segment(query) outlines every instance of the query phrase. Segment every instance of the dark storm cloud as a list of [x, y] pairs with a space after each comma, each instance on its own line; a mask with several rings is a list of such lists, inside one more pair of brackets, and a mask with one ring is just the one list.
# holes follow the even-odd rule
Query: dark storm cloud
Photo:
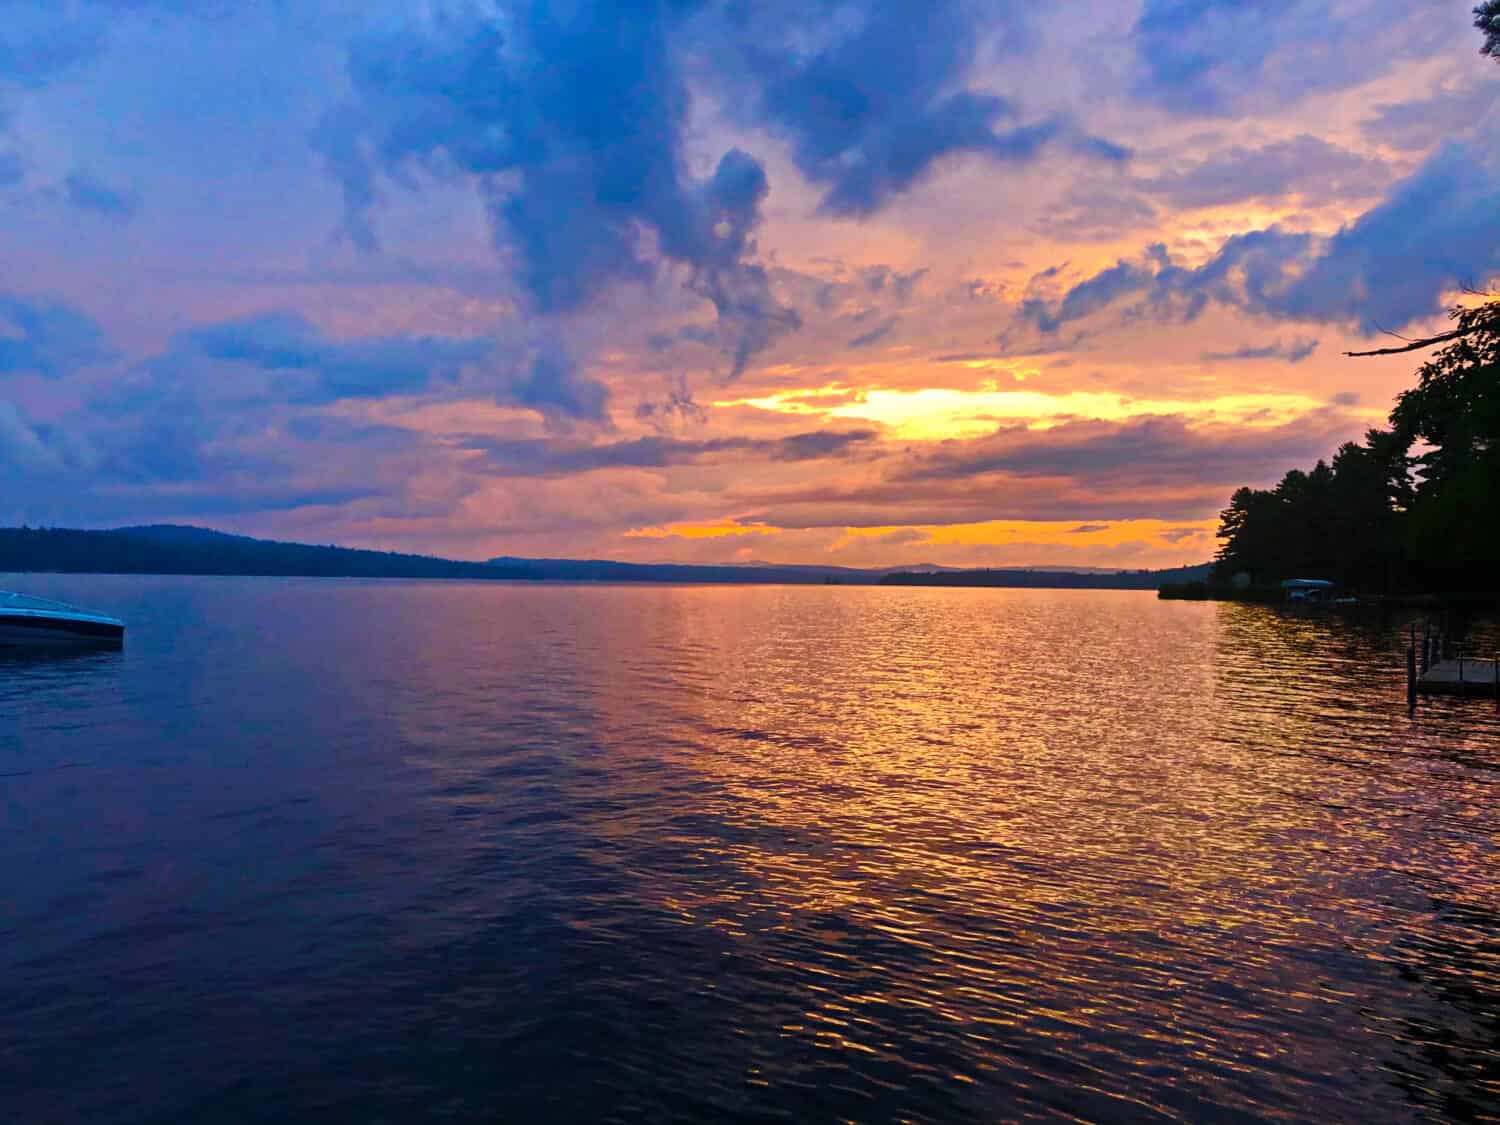
[[583, 375], [562, 344], [552, 342], [543, 345], [530, 359], [521, 380], [509, 385], [502, 384], [496, 391], [497, 400], [537, 410], [551, 420], [574, 420], [602, 422], [607, 418], [608, 391], [602, 384]]
[[977, 51], [989, 40], [1014, 50], [1025, 43], [1027, 10], [1023, 4], [966, 2], [962, 0], [867, 0], [839, 8], [832, 19], [807, 20], [810, 6], [728, 6], [728, 31], [715, 55], [737, 50], [743, 99], [734, 104], [744, 119], [786, 137], [800, 172], [825, 189], [819, 209], [832, 215], [869, 216], [912, 187], [946, 158], [972, 154], [1003, 163], [1028, 163], [1053, 143], [1098, 159], [1119, 162], [1128, 154], [1121, 146], [1083, 133], [1062, 117], [1026, 122], [1019, 107], [1008, 99], [965, 86]]
[[107, 359], [113, 354], [97, 324], [85, 314], [60, 301], [0, 294], [0, 375], [13, 372], [27, 372], [52, 377], [64, 376], [83, 366]]
[[1475, 143], [1445, 145], [1371, 210], [1327, 240], [1275, 227], [1232, 237], [1201, 267], [1178, 266], [1163, 247], [1152, 247], [1140, 261], [1122, 261], [1079, 283], [1057, 300], [1028, 299], [1021, 305], [1020, 316], [1046, 335], [1113, 305], [1129, 302], [1124, 313], [1128, 318], [1193, 319], [1212, 301], [1267, 316], [1300, 321], [1355, 324], [1366, 331], [1400, 326], [1441, 312], [1443, 294], [1461, 283], [1486, 279], [1500, 268], [1500, 163], [1492, 150]]
[[290, 313], [258, 316], [204, 327], [191, 331], [175, 345], [210, 359], [243, 363], [274, 372], [302, 372], [309, 378], [285, 385], [291, 398], [307, 404], [419, 391], [440, 380], [455, 381], [464, 367], [484, 360], [492, 354], [493, 343], [483, 338], [423, 337], [409, 336], [333, 341], [303, 317]]
[[1315, 91], [1347, 88], [1382, 72], [1394, 58], [1433, 51], [1461, 30], [1461, 22], [1434, 18], [1434, 8], [1401, 0], [1359, 0], [1337, 5], [1289, 0], [1145, 0], [1132, 35], [1137, 61], [1136, 95], [1182, 114], [1228, 116], [1247, 102], [1289, 104]]
[[473, 390], [491, 395], [498, 403], [535, 409], [553, 422], [604, 420], [608, 398], [606, 387], [582, 374], [564, 347], [554, 339], [529, 347], [505, 345], [490, 337], [428, 336], [409, 335], [333, 340], [299, 314], [277, 312], [201, 327], [177, 337], [166, 355], [145, 365], [161, 373], [178, 372], [202, 360], [245, 364], [272, 374], [272, 382], [263, 390], [269, 400], [314, 405], [337, 401], [419, 393], [457, 384], [466, 372], [474, 372]]
[[1469, 143], [1447, 143], [1380, 204], [1334, 236], [1330, 243], [1280, 295], [1272, 311], [1309, 320], [1357, 321], [1367, 329], [1401, 325], [1441, 311], [1442, 292], [1460, 283], [1484, 280], [1500, 268], [1500, 166], [1493, 133]]
[[129, 521], [126, 517], [172, 517], [287, 511], [313, 506], [339, 506], [381, 497], [402, 497], [409, 478], [430, 463], [434, 450], [426, 435], [306, 413], [292, 414], [257, 390], [245, 394], [230, 380], [206, 377], [206, 356], [179, 350], [121, 371], [87, 402], [50, 424], [30, 422], [8, 403], [0, 402], [0, 477], [20, 473], [28, 487], [5, 494], [11, 518]]
[[[347, 237], [369, 250], [376, 246], [376, 209], [388, 183], [415, 184], [414, 173], [471, 180], [485, 201], [497, 245], [535, 309], [547, 316], [576, 312], [619, 283], [648, 281], [667, 265], [681, 268], [688, 289], [712, 304], [717, 314], [716, 339], [733, 377], [778, 339], [801, 326], [800, 316], [775, 295], [754, 243], [769, 185], [760, 160], [733, 148], [702, 178], [688, 171], [686, 136], [690, 99], [686, 75], [691, 72], [748, 124], [786, 137], [800, 171], [825, 189], [822, 210], [839, 215], [869, 215], [912, 187], [946, 158], [967, 154], [1010, 163], [1034, 161], [1048, 145], [1119, 163], [1127, 152], [1059, 117], [1031, 121], [1009, 100], [970, 87], [976, 54], [986, 41], [1024, 42], [1024, 6], [966, 0], [865, 0], [839, 6], [690, 2], [623, 5], [594, 0], [567, 6], [528, 0], [493, 14], [478, 7], [437, 9], [419, 21], [362, 37], [349, 51], [350, 101], [326, 115], [313, 140], [344, 192]], [[886, 278], [899, 300], [908, 298], [919, 275]]]
[[413, 171], [472, 177], [486, 204], [499, 250], [512, 259], [520, 286], [544, 315], [580, 310], [614, 283], [649, 280], [667, 262], [686, 268], [689, 288], [714, 305], [734, 375], [779, 336], [799, 326], [797, 316], [774, 299], [765, 270], [754, 261], [754, 237], [769, 184], [758, 159], [731, 148], [704, 179], [688, 174], [683, 148], [689, 97], [672, 50], [671, 35], [679, 5], [621, 5], [599, 1], [564, 10], [543, 2], [517, 3], [504, 24], [476, 9], [432, 16], [419, 26], [362, 38], [349, 52], [349, 76], [357, 98], [325, 119], [313, 138], [344, 190], [347, 234], [362, 247], [375, 245], [373, 215], [381, 178], [408, 179]]
[[813, 461], [847, 456], [878, 439], [874, 430], [841, 431], [815, 431], [774, 439], [732, 437], [692, 440], [655, 436], [604, 444], [574, 444], [536, 439], [503, 440], [480, 436], [469, 437], [466, 447], [484, 452], [491, 471], [508, 476], [562, 476], [605, 469], [634, 468], [663, 468], [731, 458], [786, 462]]
[[1059, 301], [1050, 302], [1037, 298], [1028, 298], [1020, 305], [1020, 314], [1045, 334], [1056, 333], [1063, 325], [1083, 319], [1110, 306], [1125, 297], [1137, 295], [1155, 288], [1165, 293], [1168, 286], [1156, 284], [1159, 273], [1172, 269], [1165, 247], [1155, 246], [1148, 251], [1145, 262], [1120, 261], [1072, 287]]
[[1278, 20], [1293, 8], [1295, 0], [1146, 0], [1133, 33], [1137, 50], [1145, 72], [1137, 90], [1145, 96], [1194, 112], [1224, 112], [1231, 90], [1253, 82], [1277, 43]]

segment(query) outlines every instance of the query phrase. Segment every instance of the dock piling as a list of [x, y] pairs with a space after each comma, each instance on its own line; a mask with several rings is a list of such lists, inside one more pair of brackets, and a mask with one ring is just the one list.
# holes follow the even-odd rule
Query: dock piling
[[1414, 713], [1417, 699], [1417, 661], [1414, 637], [1412, 642], [1409, 646], [1407, 652], [1407, 699], [1409, 712]]

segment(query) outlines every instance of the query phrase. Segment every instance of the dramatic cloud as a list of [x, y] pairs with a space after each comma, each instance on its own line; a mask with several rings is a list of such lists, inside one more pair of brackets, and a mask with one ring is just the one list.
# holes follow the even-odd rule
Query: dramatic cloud
[[973, 4], [958, 0], [867, 0], [840, 9], [837, 18], [809, 28], [804, 17], [809, 7], [774, 4], [751, 15], [753, 7], [730, 6], [732, 41], [740, 47], [748, 97], [739, 110], [748, 121], [766, 126], [789, 140], [797, 166], [808, 179], [826, 188], [820, 208], [831, 215], [868, 216], [917, 183], [945, 158], [971, 154], [1002, 162], [1029, 162], [1053, 142], [1107, 162], [1125, 158], [1122, 147], [1083, 133], [1062, 117], [1025, 122], [1012, 100], [965, 86], [977, 51], [990, 39], [1013, 49], [1025, 42], [1025, 5], [1009, 3]]
[[874, 441], [878, 435], [873, 430], [808, 431], [775, 439], [736, 437], [699, 440], [683, 440], [655, 436], [605, 444], [569, 444], [538, 440], [496, 440], [476, 436], [466, 440], [466, 447], [483, 451], [492, 470], [510, 476], [553, 476], [620, 468], [663, 468], [728, 457], [786, 462], [811, 461], [841, 457]]
[[1311, 204], [1377, 195], [1391, 178], [1383, 161], [1335, 146], [1305, 133], [1297, 137], [1252, 149], [1236, 146], [1136, 183], [1138, 188], [1179, 207], [1213, 207], [1255, 199], [1274, 199], [1294, 194]]
[[1276, 23], [1296, 6], [1294, 0], [1146, 0], [1135, 30], [1136, 45], [1145, 70], [1140, 91], [1185, 111], [1224, 112], [1238, 89], [1254, 82], [1277, 43]]
[[244, 363], [273, 372], [302, 373], [308, 377], [279, 385], [285, 397], [310, 403], [383, 396], [422, 390], [438, 380], [455, 381], [463, 368], [491, 357], [495, 346], [489, 340], [430, 337], [397, 337], [339, 342], [331, 341], [313, 325], [296, 314], [278, 314], [250, 318], [196, 329], [177, 344], [178, 351], [196, 352], [209, 359]]
[[1434, 18], [1434, 10], [1402, 0], [1354, 0], [1336, 5], [1306, 0], [1146, 0], [1133, 33], [1139, 64], [1136, 93], [1182, 114], [1229, 115], [1248, 102], [1291, 103], [1315, 91], [1341, 88], [1363, 82], [1395, 58], [1429, 50], [1461, 28]]
[[570, 554], [889, 561], [1202, 561], [1215, 516], [1236, 484], [1263, 484], [1359, 435], [1411, 381], [1413, 363], [1342, 359], [1373, 328], [1434, 331], [1457, 286], [1500, 276], [1499, 71], [1478, 53], [1470, 7], [1372, 0], [1133, 0], [1081, 8], [1006, 0], [378, 0], [232, 5], [219, 0], [0, 0], [0, 251], [7, 267], [0, 328], [0, 517], [37, 522], [223, 520], [242, 531], [467, 554]]
[[769, 186], [761, 162], [738, 148], [725, 152], [708, 178], [689, 175], [683, 148], [689, 95], [669, 49], [669, 14], [665, 7], [626, 8], [601, 1], [567, 13], [535, 1], [520, 6], [504, 24], [479, 9], [444, 10], [391, 32], [366, 35], [350, 51], [349, 73], [357, 101], [327, 116], [314, 138], [345, 191], [345, 231], [357, 245], [372, 249], [379, 177], [402, 179], [414, 171], [471, 177], [485, 201], [500, 251], [513, 257], [522, 289], [544, 315], [575, 312], [615, 283], [649, 281], [664, 262], [686, 267], [690, 289], [715, 306], [736, 376], [754, 355], [799, 322], [773, 298], [764, 268], [754, 262], [754, 234]]
[[582, 375], [558, 341], [506, 342], [491, 336], [385, 336], [335, 340], [297, 313], [284, 312], [259, 315], [200, 327], [175, 338], [167, 353], [145, 366], [176, 385], [205, 361], [244, 365], [270, 374], [271, 382], [264, 390], [276, 401], [312, 405], [453, 390], [467, 374], [470, 393], [485, 394], [498, 403], [530, 408], [553, 420], [604, 421], [608, 392], [601, 384]]
[[1131, 301], [1128, 316], [1192, 320], [1212, 301], [1262, 315], [1297, 321], [1356, 324], [1366, 331], [1402, 326], [1440, 312], [1444, 295], [1463, 283], [1483, 281], [1500, 269], [1500, 159], [1494, 147], [1471, 143], [1446, 144], [1379, 204], [1328, 239], [1275, 227], [1232, 237], [1204, 264], [1193, 269], [1177, 264], [1163, 246], [1153, 247], [1137, 261], [1122, 261], [1077, 284], [1055, 301], [1030, 297], [1021, 307], [1022, 317], [1046, 334], [1121, 302]]
[[1221, 424], [1191, 425], [1179, 418], [1150, 418], [1121, 422], [1069, 422], [1038, 432], [1023, 426], [1005, 426], [984, 437], [935, 443], [893, 456], [859, 479], [828, 479], [780, 487], [739, 489], [732, 495], [744, 521], [784, 528], [885, 527], [904, 525], [949, 526], [997, 521], [1062, 520], [1071, 522], [1054, 533], [1059, 541], [1106, 532], [1118, 521], [1153, 518], [1181, 521], [1214, 515], [1236, 483], [1274, 479], [1290, 464], [1309, 463], [1350, 430], [1351, 419], [1340, 411], [1325, 409], [1284, 425], [1242, 429]]
[[108, 358], [112, 354], [98, 325], [89, 317], [67, 304], [59, 301], [0, 294], [0, 376], [13, 372], [27, 372], [53, 377], [65, 376], [82, 367]]

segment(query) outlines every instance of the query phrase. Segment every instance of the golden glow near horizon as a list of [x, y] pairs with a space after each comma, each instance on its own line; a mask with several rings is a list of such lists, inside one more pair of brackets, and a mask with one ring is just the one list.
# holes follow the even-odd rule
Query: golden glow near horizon
[[915, 530], [924, 533], [924, 542], [935, 546], [954, 545], [974, 546], [1001, 545], [1019, 542], [1100, 547], [1145, 540], [1157, 539], [1169, 543], [1212, 533], [1218, 520], [1170, 521], [1155, 519], [1092, 521], [1075, 520], [999, 520], [965, 524], [850, 528], [843, 530], [846, 538], [882, 538], [901, 531]]
[[1190, 424], [1228, 424], [1256, 428], [1279, 427], [1326, 406], [1325, 402], [1310, 396], [1284, 392], [1241, 393], [1198, 399], [1146, 399], [1108, 391], [1070, 391], [1056, 394], [1031, 390], [1003, 390], [991, 381], [977, 389], [931, 388], [904, 390], [878, 388], [862, 390], [835, 385], [803, 390], [780, 391], [763, 397], [714, 402], [715, 407], [746, 406], [765, 411], [879, 423], [897, 437], [912, 440], [936, 440], [979, 436], [1000, 426], [1021, 424], [1040, 431], [1067, 421], [1127, 421], [1150, 417], [1177, 417]]
[[765, 525], [716, 522], [703, 524], [674, 524], [661, 527], [650, 527], [632, 528], [622, 533], [626, 538], [647, 539], [679, 538], [684, 539], [708, 539], [726, 537], [781, 534], [781, 529]]
[[[1218, 520], [1171, 521], [1156, 519], [1089, 521], [1074, 520], [1000, 520], [948, 525], [896, 525], [873, 527], [844, 527], [838, 540], [827, 547], [834, 553], [861, 541], [875, 542], [900, 534], [914, 535], [906, 546], [955, 547], [1011, 546], [1104, 548], [1142, 542], [1166, 550], [1190, 541], [1196, 545], [1211, 541]], [[627, 538], [661, 540], [696, 540], [742, 536], [780, 536], [792, 534], [785, 529], [763, 524], [719, 522], [710, 524], [670, 524], [657, 527], [634, 528], [624, 533]]]

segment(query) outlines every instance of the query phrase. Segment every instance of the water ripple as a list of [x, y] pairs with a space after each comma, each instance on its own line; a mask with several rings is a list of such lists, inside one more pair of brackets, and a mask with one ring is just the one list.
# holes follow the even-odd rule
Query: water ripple
[[37, 593], [119, 609], [134, 625], [127, 651], [100, 659], [18, 662], [0, 670], [0, 847], [0, 1108], [23, 1121], [793, 1120], [1366, 1121], [1500, 1120], [1500, 720], [1492, 704], [1438, 699], [1406, 714], [1399, 657], [1403, 621], [1289, 616], [1256, 607], [1163, 603], [1134, 593], [896, 589], [541, 587], [255, 580], [33, 578]]

